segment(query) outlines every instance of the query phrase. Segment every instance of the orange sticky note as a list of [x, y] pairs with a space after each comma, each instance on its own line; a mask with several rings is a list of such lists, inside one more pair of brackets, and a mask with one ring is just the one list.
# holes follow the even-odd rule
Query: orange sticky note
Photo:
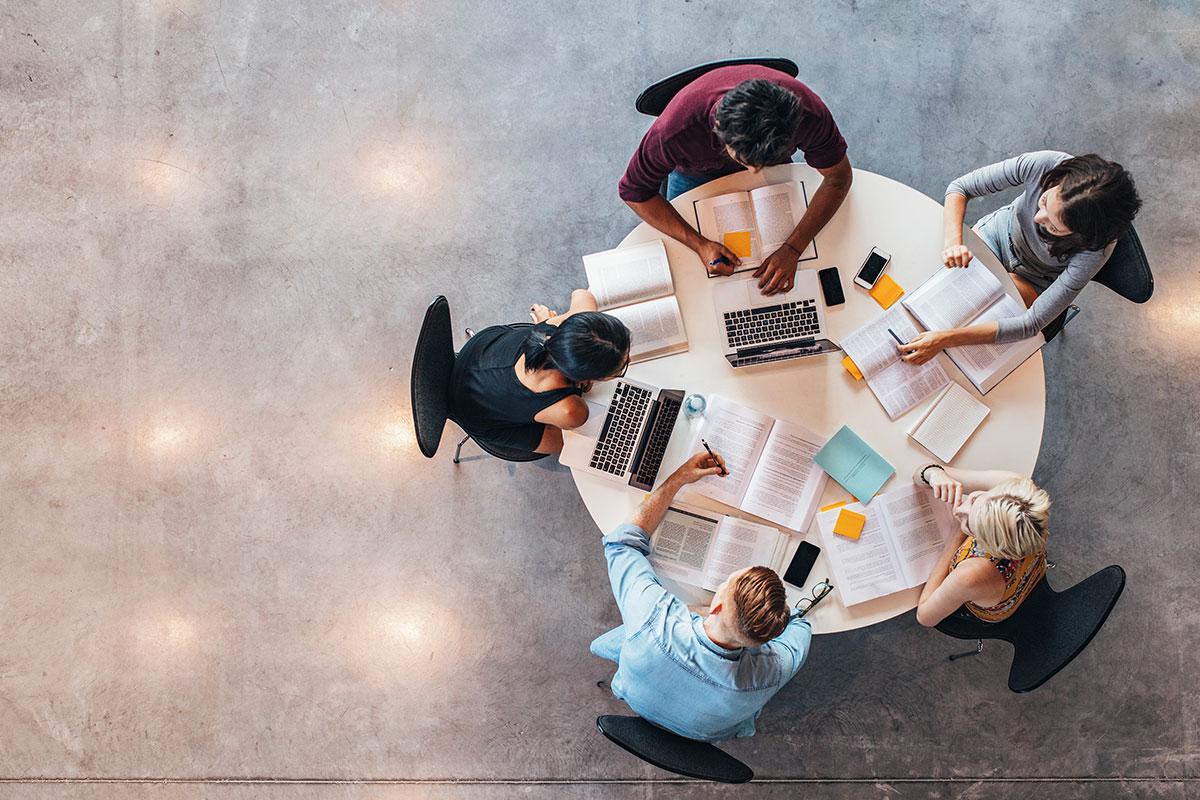
[[863, 376], [857, 365], [853, 362], [849, 356], [845, 356], [841, 362], [843, 366], [854, 378], [857, 381], [863, 380]]
[[747, 231], [731, 231], [724, 234], [724, 245], [740, 258], [750, 258], [752, 255], [751, 232]]
[[847, 505], [849, 501], [840, 501], [824, 506], [819, 509], [819, 512], [823, 512], [827, 511], [843, 506]]
[[849, 539], [858, 540], [865, 524], [865, 516], [856, 512], [844, 509], [839, 514], [833, 529], [834, 533]]
[[901, 297], [905, 294], [905, 290], [888, 275], [883, 273], [878, 279], [873, 287], [869, 292], [870, 296], [884, 309], [888, 309]]

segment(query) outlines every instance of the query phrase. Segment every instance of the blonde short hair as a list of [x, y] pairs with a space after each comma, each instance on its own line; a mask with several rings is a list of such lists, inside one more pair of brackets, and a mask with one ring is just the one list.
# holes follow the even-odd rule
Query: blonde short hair
[[1002, 483], [993, 488], [988, 497], [980, 506], [971, 527], [977, 542], [989, 554], [1008, 559], [1022, 559], [1044, 550], [1048, 532], [1048, 519], [1051, 502], [1048, 494], [1028, 478], [1016, 478]]

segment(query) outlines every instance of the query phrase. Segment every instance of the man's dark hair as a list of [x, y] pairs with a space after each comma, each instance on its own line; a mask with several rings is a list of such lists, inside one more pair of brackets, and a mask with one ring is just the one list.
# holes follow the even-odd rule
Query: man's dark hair
[[732, 149], [738, 161], [747, 166], [758, 167], [787, 163], [794, 152], [796, 131], [805, 114], [797, 97], [784, 87], [765, 79], [743, 81], [725, 94], [716, 109], [717, 134], [723, 143]]

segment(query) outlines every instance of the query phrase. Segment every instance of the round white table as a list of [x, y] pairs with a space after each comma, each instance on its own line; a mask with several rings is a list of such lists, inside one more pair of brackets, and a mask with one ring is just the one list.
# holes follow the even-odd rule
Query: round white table
[[[706, 395], [718, 394], [777, 418], [796, 421], [827, 437], [846, 423], [898, 470], [881, 491], [906, 483], [917, 466], [937, 460], [905, 435], [910, 423], [929, 404], [927, 400], [892, 422], [864, 381], [855, 381], [843, 367], [839, 353], [734, 370], [723, 356], [711, 293], [716, 281], [750, 277], [749, 271], [729, 278], [709, 279], [698, 257], [689, 248], [642, 223], [623, 240], [621, 247], [663, 238], [690, 345], [685, 353], [633, 365], [628, 376], [661, 388], [678, 388]], [[826, 309], [829, 337], [835, 342], [883, 310], [852, 278], [873, 245], [893, 255], [887, 272], [909, 292], [941, 266], [942, 205], [917, 191], [886, 177], [855, 169], [853, 187], [839, 211], [816, 238], [818, 259], [800, 262], [802, 270], [838, 266], [847, 303]], [[1040, 351], [988, 394], [985, 400], [992, 412], [954, 460], [956, 467], [1006, 469], [1029, 475], [1035, 466], [1043, 432], [1045, 389]], [[917, 587], [846, 608], [836, 589], [809, 614], [815, 634], [840, 632], [883, 621], [914, 608], [921, 589]], [[804, 181], [809, 200], [822, 178], [806, 164], [796, 163], [767, 168], [756, 176], [744, 171], [718, 179], [676, 198], [673, 205], [694, 225], [693, 200], [795, 179]], [[574, 470], [573, 477], [587, 509], [604, 533], [628, 519], [644, 494], [625, 486]], [[687, 455], [689, 421], [681, 414], [659, 477], [669, 474]], [[966, 231], [966, 246], [996, 274], [1015, 298], [1016, 292], [997, 259], [971, 230]], [[671, 582], [669, 588], [691, 605], [707, 605], [712, 594]], [[818, 507], [853, 498], [839, 485], [830, 480]], [[792, 532], [786, 564], [802, 539], [820, 545], [815, 522], [808, 532]], [[755, 520], [739, 511], [693, 494], [686, 502]], [[950, 376], [978, 398], [970, 383], [944, 354], [939, 356]], [[822, 553], [809, 576], [808, 587], [832, 573]], [[598, 385], [596, 399], [603, 403], [613, 384]], [[800, 591], [788, 585], [789, 603], [800, 600]]]

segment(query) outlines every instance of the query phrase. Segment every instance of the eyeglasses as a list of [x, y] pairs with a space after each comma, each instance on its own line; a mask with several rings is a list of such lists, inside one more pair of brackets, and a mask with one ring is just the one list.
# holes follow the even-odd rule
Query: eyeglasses
[[802, 618], [834, 589], [828, 578], [815, 585], [813, 588], [811, 598], [807, 597], [801, 599], [795, 604], [795, 608], [799, 609], [797, 616]]
[[620, 372], [616, 373], [611, 377], [615, 378], [620, 378], [625, 376], [631, 364], [631, 359], [627, 359], [625, 363]]

